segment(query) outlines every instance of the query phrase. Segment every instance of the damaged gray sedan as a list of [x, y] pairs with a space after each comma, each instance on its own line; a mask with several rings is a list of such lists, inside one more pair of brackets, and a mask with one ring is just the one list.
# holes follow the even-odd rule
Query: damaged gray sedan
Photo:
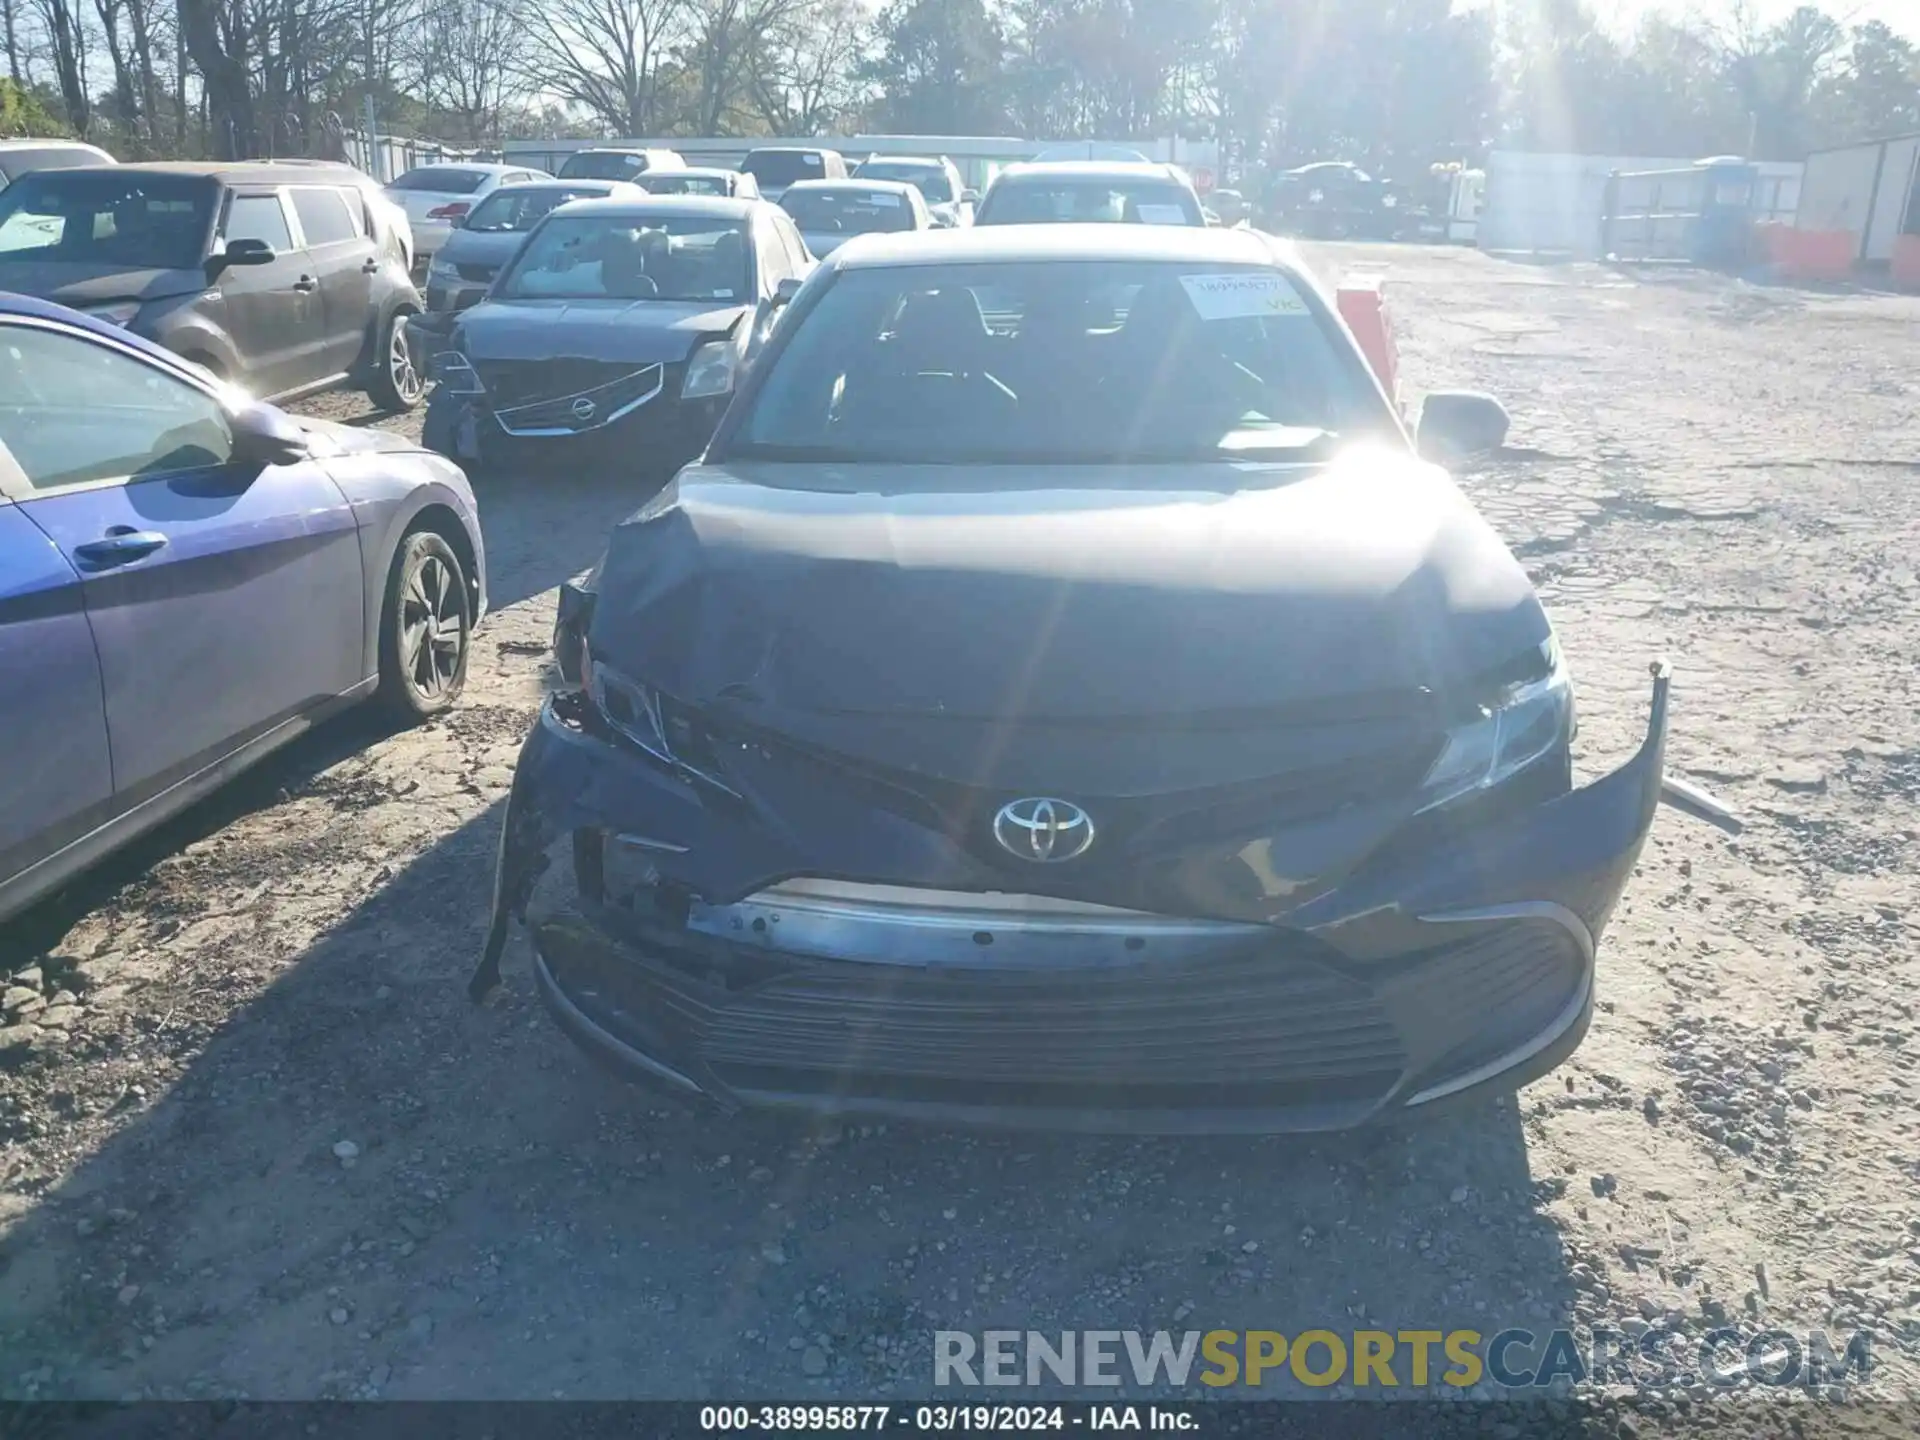
[[[698, 463], [615, 531], [603, 561], [564, 593], [555, 647], [574, 688], [552, 697], [525, 744], [508, 805], [489, 942], [471, 992], [490, 993], [513, 922], [527, 926], [537, 988], [570, 1037], [623, 1072], [720, 1103], [962, 1122], [1141, 1132], [1303, 1131], [1345, 1127], [1539, 1076], [1576, 1048], [1592, 1015], [1596, 945], [1664, 796], [1721, 821], [1713, 802], [1663, 783], [1667, 674], [1655, 665], [1645, 740], [1623, 767], [1584, 788], [1572, 785], [1573, 693], [1558, 643], [1521, 566], [1438, 466], [1423, 460], [1328, 300], [1280, 243], [1244, 230], [1037, 226], [856, 239], [807, 282]], [[1418, 448], [1440, 454], [1487, 430], [1492, 401], [1457, 395], [1427, 408]]]

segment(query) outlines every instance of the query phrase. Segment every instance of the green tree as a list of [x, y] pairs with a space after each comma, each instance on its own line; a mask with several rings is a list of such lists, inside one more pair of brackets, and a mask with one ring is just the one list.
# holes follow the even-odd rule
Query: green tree
[[1004, 132], [1008, 122], [1000, 70], [1007, 57], [1007, 41], [999, 23], [980, 0], [894, 0], [878, 17], [879, 52], [865, 72], [881, 93], [875, 105], [874, 123], [888, 129], [913, 134], [995, 134]]

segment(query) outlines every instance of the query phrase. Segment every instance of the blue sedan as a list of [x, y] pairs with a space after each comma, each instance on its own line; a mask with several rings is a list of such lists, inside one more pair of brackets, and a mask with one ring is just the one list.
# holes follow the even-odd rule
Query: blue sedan
[[475, 500], [460, 468], [394, 435], [296, 418], [251, 400], [150, 343], [64, 308], [0, 293], [0, 918], [16, 911], [335, 711], [371, 697], [401, 723], [421, 720], [453, 705], [464, 683], [471, 631], [485, 609], [483, 546]]

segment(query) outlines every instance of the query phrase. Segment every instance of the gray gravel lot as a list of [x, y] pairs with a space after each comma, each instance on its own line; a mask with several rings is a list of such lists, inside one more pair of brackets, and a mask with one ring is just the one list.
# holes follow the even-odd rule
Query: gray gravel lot
[[[0, 1396], [681, 1397], [925, 1395], [934, 1328], [1496, 1328], [1622, 1321], [1873, 1331], [1875, 1391], [1920, 1398], [1920, 960], [1920, 718], [1915, 697], [1920, 512], [1920, 299], [1758, 287], [1718, 277], [1513, 264], [1471, 252], [1352, 246], [1314, 252], [1330, 277], [1358, 267], [1388, 274], [1408, 391], [1468, 385], [1501, 393], [1516, 415], [1511, 451], [1462, 480], [1528, 563], [1556, 619], [1581, 692], [1581, 768], [1591, 776], [1626, 757], [1644, 722], [1648, 659], [1667, 653], [1678, 666], [1673, 764], [1741, 806], [1752, 826], [1735, 840], [1665, 811], [1602, 949], [1600, 1014], [1574, 1061], [1518, 1097], [1415, 1130], [1317, 1141], [1048, 1139], [712, 1119], [626, 1089], [582, 1063], [541, 1012], [516, 947], [500, 1003], [476, 1011], [462, 993], [483, 932], [493, 849], [515, 752], [545, 684], [554, 586], [592, 561], [607, 527], [645, 494], [637, 479], [489, 478], [480, 486], [497, 611], [479, 636], [466, 701], [446, 720], [395, 736], [353, 719], [328, 727], [0, 934], [0, 970], [34, 994], [0, 1029]], [[358, 396], [317, 403], [352, 416]]]

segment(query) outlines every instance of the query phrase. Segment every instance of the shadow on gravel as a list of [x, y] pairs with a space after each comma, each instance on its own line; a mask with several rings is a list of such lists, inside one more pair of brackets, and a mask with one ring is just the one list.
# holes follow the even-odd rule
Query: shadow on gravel
[[[497, 1004], [475, 1010], [462, 991], [481, 944], [499, 805], [424, 851], [251, 1004], [229, 1014], [170, 1090], [136, 1102], [122, 1129], [18, 1222], [0, 1262], [0, 1394], [19, 1396], [24, 1373], [45, 1397], [237, 1395], [258, 1398], [900, 1398], [931, 1395], [935, 1329], [1304, 1330], [1549, 1328], [1570, 1316], [1569, 1260], [1536, 1198], [1565, 1177], [1532, 1177], [1521, 1122], [1511, 1101], [1431, 1120], [1414, 1130], [1312, 1140], [1146, 1140], [980, 1134], [716, 1117], [608, 1081], [572, 1051], [540, 1010], [517, 938]], [[80, 1030], [62, 1063], [110, 1064], [114, 1044]], [[1256, 1395], [1309, 1393], [1280, 1371]], [[1171, 1392], [1128, 1384], [1095, 1399]], [[1228, 1397], [1197, 1385], [1197, 1366], [1181, 1394]]]
[[651, 499], [671, 477], [658, 466], [638, 466], [629, 474], [556, 469], [539, 473], [480, 470], [470, 476], [480, 513], [483, 535], [488, 549], [489, 605], [497, 610], [552, 589], [588, 568], [601, 556], [609, 529]]

